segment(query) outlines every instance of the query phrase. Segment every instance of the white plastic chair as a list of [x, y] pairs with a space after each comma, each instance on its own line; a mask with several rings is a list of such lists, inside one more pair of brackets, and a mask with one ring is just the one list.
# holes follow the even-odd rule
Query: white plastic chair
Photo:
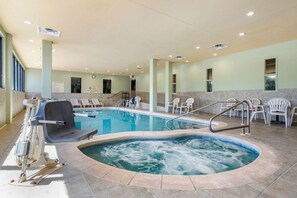
[[283, 116], [285, 119], [286, 128], [291, 124], [288, 121], [288, 108], [292, 107], [291, 106], [291, 104], [287, 99], [279, 98], [275, 98], [268, 101], [268, 108], [267, 117], [269, 125], [271, 124], [271, 116], [274, 115], [279, 116]]
[[[230, 102], [228, 103], [221, 103], [220, 112], [222, 112], [227, 109], [234, 105], [237, 101], [238, 100], [234, 98], [230, 98], [225, 101]], [[234, 111], [233, 109], [229, 111], [229, 117], [233, 116], [232, 115], [233, 110]]]
[[183, 109], [185, 108], [186, 109], [186, 113], [187, 113], [191, 110], [192, 112], [193, 108], [194, 98], [189, 98], [185, 101], [187, 102], [181, 103], [181, 106], [180, 107], [176, 107], [180, 109], [180, 114], [181, 114]]
[[169, 112], [169, 108], [172, 107], [172, 113], [176, 112], [175, 111], [176, 108], [177, 110], [180, 100], [180, 98], [175, 98], [173, 101], [168, 103], [168, 110]]
[[127, 107], [134, 108], [140, 108], [140, 104], [141, 98], [142, 97], [136, 96], [132, 98], [131, 98], [127, 104]]
[[82, 105], [82, 106], [86, 108], [87, 107], [92, 107], [92, 105], [90, 104], [88, 99], [81, 99]]
[[91, 99], [91, 100], [94, 107], [102, 107], [105, 105], [103, 103], [96, 98], [95, 98]]
[[291, 126], [293, 122], [293, 119], [294, 115], [297, 115], [297, 107], [295, 106], [292, 110], [291, 114], [290, 125]]
[[72, 103], [73, 108], [77, 107], [81, 107], [81, 106], [78, 101], [77, 99], [70, 99], [71, 105]]
[[263, 118], [266, 125], [267, 123], [264, 107], [265, 106], [261, 105], [261, 100], [257, 98], [251, 98], [247, 101], [250, 103], [250, 112], [251, 110], [250, 122], [252, 121], [255, 116], [255, 119], [257, 119], [257, 114], [261, 113], [263, 114]]

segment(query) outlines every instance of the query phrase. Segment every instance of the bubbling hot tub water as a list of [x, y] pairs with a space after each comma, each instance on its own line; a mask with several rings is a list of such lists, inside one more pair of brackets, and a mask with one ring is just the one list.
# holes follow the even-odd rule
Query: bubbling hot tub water
[[94, 145], [83, 148], [80, 150], [86, 155], [100, 162], [119, 168], [137, 172], [156, 174], [173, 175], [202, 175], [227, 171], [239, 168], [248, 164], [255, 160], [259, 156], [259, 152], [251, 146], [228, 138], [222, 138], [200, 135], [202, 136], [191, 136], [175, 138], [161, 139], [150, 139], [128, 140]]

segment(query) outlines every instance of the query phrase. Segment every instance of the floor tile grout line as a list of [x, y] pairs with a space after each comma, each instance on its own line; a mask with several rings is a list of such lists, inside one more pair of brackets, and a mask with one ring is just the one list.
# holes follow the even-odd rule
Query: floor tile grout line
[[295, 163], [291, 165], [288, 169], [283, 172], [272, 181], [272, 183], [271, 183], [257, 195], [256, 198], [260, 196], [266, 192], [264, 191], [266, 191], [278, 180], [284, 175], [297, 164], [297, 161], [295, 161]]
[[84, 179], [87, 184], [88, 187], [92, 194], [92, 197], [95, 198], [95, 195], [93, 191], [86, 178], [85, 177], [85, 173], [84, 172], [80, 170], [81, 173]]

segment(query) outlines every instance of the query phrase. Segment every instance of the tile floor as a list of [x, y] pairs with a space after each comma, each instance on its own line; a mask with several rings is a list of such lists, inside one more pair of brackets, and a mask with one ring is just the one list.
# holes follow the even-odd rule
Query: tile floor
[[[283, 161], [282, 167], [272, 175], [256, 182], [238, 187], [232, 188], [205, 190], [159, 190], [151, 188], [146, 188], [122, 185], [113, 183], [103, 179], [98, 178], [81, 170], [78, 166], [70, 163], [46, 178], [37, 187], [28, 187], [9, 185], [10, 179], [16, 179], [21, 170], [16, 166], [13, 151], [13, 147], [19, 135], [23, 115], [21, 114], [14, 118], [13, 123], [0, 130], [0, 165], [0, 198], [16, 198], [20, 197], [25, 198], [39, 198], [41, 197], [46, 198], [50, 197], [57, 198], [71, 197], [76, 198], [103, 197], [113, 198], [124, 197], [131, 198], [135, 197], [140, 198], [160, 198], [211, 197], [279, 197], [284, 198], [288, 197], [297, 198], [297, 128], [296, 123], [290, 128], [285, 128], [283, 124], [269, 126], [259, 122], [253, 122], [251, 126], [252, 135], [248, 137], [252, 140], [261, 141], [269, 145], [281, 153]], [[48, 145], [46, 148], [52, 157], [59, 156], [59, 147], [62, 145]], [[232, 125], [239, 120], [223, 116], [219, 119]], [[234, 131], [222, 132], [222, 134], [227, 133], [236, 134], [240, 133], [239, 129]], [[199, 115], [199, 117], [208, 118], [210, 115]], [[86, 168], [87, 164], [81, 164], [82, 168]], [[28, 174], [35, 172], [31, 169]], [[91, 169], [97, 167], [88, 167]]]

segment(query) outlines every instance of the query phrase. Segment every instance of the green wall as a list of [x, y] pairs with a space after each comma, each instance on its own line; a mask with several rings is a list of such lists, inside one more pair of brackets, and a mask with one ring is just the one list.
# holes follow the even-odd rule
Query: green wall
[[[238, 90], [264, 90], [264, 63], [265, 59], [273, 58], [277, 58], [277, 84], [278, 89], [297, 88], [297, 40], [295, 40], [286, 42], [246, 51], [229, 55], [178, 66], [173, 66], [173, 73], [177, 73], [177, 92], [183, 92], [206, 91], [206, 69], [211, 68], [213, 69], [213, 91]], [[149, 73], [140, 75], [136, 75], [137, 82], [146, 82], [144, 83], [137, 83], [137, 91], [149, 91], [148, 80]], [[164, 83], [161, 76], [164, 75], [164, 69], [158, 69], [158, 92], [164, 92]]]
[[[125, 76], [102, 75], [97, 74], [95, 79], [91, 78], [92, 74], [88, 73], [71, 72], [65, 71], [60, 71], [54, 70], [52, 74], [52, 82], [57, 83], [64, 83], [64, 92], [66, 93], [70, 93], [71, 91], [71, 77], [78, 77], [82, 78], [82, 93], [88, 93], [88, 91], [87, 91], [89, 87], [97, 87], [98, 93], [102, 93], [103, 91], [103, 79], [110, 79], [112, 82], [112, 93], [115, 93], [121, 91], [129, 91], [130, 89], [130, 78]], [[41, 90], [41, 70], [39, 69], [34, 69], [28, 68], [26, 71], [26, 92], [40, 92]]]

